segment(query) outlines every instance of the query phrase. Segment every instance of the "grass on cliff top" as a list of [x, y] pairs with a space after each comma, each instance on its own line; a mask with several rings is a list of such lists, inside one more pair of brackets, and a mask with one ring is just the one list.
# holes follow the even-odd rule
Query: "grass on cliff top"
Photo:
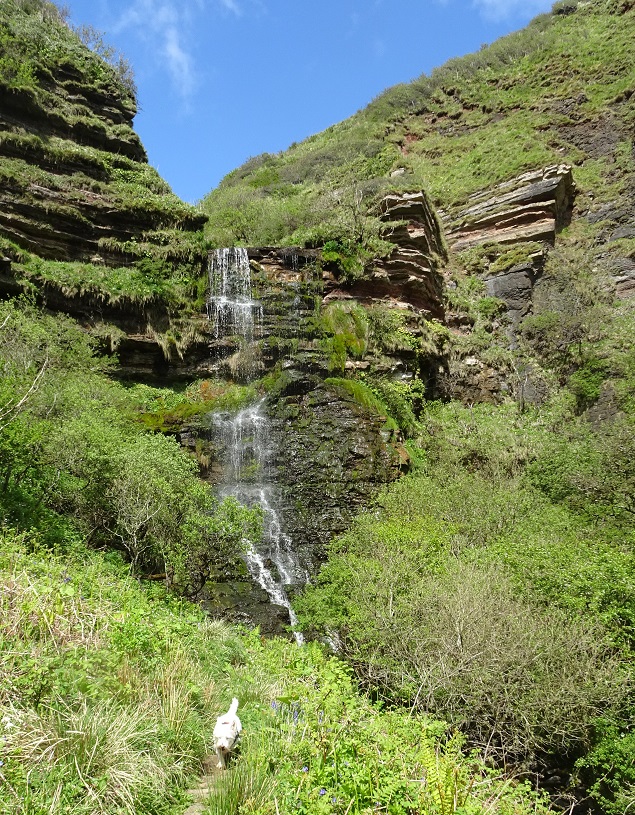
[[195, 786], [211, 751], [215, 717], [226, 710], [233, 695], [239, 697], [243, 730], [240, 752], [230, 769], [217, 780], [204, 812], [217, 815], [287, 815], [306, 813], [361, 815], [373, 806], [393, 815], [425, 810], [432, 815], [447, 815], [456, 811], [526, 815], [548, 812], [544, 800], [525, 785], [503, 779], [460, 751], [460, 739], [446, 737], [444, 725], [427, 718], [381, 709], [358, 693], [347, 668], [315, 643], [301, 648], [285, 640], [261, 641], [257, 632], [242, 632], [206, 618], [197, 607], [170, 597], [158, 586], [133, 580], [118, 558], [87, 550], [79, 540], [61, 557], [41, 546], [36, 536], [0, 529], [0, 812], [4, 815], [91, 815], [176, 815], [187, 809], [187, 788]]
[[61, 6], [47, 0], [3, 0], [0, 16], [0, 42], [2, 46], [2, 55], [0, 59], [0, 82], [10, 88], [31, 89], [37, 94], [42, 76], [49, 78], [60, 68], [79, 74], [87, 86], [108, 96], [116, 98], [121, 105], [134, 113], [136, 109], [134, 81], [124, 58], [102, 42], [95, 32], [91, 38], [86, 31], [84, 38], [94, 46], [92, 51], [66, 23], [67, 13]]
[[[542, 14], [522, 30], [501, 39], [473, 54], [453, 60], [410, 84], [391, 88], [355, 116], [277, 154], [262, 154], [231, 173], [201, 203], [210, 216], [209, 234], [214, 241], [260, 243], [338, 238], [348, 229], [349, 236], [372, 210], [378, 197], [390, 190], [429, 190], [437, 206], [447, 207], [465, 200], [470, 193], [514, 177], [523, 171], [565, 161], [580, 165], [591, 157], [583, 145], [592, 143], [596, 129], [601, 137], [602, 122], [608, 115], [627, 133], [633, 118], [632, 44], [635, 26], [635, 10], [610, 0], [584, 4], [568, 3], [569, 13]], [[403, 167], [405, 174], [392, 179], [390, 171]], [[610, 165], [613, 147], [604, 148]], [[316, 234], [315, 224], [320, 219], [325, 226]]]

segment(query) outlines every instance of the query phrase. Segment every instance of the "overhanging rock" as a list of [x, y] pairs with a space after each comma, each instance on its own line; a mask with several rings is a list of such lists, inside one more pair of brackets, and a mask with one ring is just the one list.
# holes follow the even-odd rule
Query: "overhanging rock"
[[480, 191], [470, 196], [465, 207], [440, 213], [445, 230], [448, 244], [455, 252], [491, 242], [505, 244], [527, 241], [539, 241], [554, 244], [556, 232], [569, 222], [575, 194], [575, 188], [570, 165], [556, 165], [525, 173], [492, 189]]

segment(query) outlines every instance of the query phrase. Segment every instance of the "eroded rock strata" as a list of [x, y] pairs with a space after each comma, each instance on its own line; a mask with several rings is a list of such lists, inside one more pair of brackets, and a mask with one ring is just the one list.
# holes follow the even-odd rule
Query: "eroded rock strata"
[[556, 232], [570, 220], [575, 192], [571, 168], [567, 165], [556, 165], [525, 173], [494, 188], [480, 191], [470, 196], [466, 206], [441, 213], [448, 243], [455, 252], [481, 244], [491, 242], [507, 244], [525, 241], [539, 241], [554, 244]]

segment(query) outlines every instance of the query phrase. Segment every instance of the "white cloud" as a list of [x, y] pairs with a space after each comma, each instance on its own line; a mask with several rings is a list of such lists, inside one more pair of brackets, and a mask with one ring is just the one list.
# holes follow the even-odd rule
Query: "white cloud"
[[220, 0], [221, 5], [225, 8], [238, 16], [242, 15], [242, 10], [238, 3], [234, 0]]
[[193, 57], [183, 44], [189, 39], [187, 35], [189, 11], [187, 2], [178, 4], [172, 0], [137, 0], [120, 16], [115, 25], [115, 30], [134, 29], [138, 36], [145, 40], [166, 67], [175, 90], [185, 100], [189, 99], [195, 87], [195, 74]]
[[195, 86], [193, 61], [191, 55], [185, 51], [181, 45], [179, 31], [174, 27], [167, 27], [164, 32], [164, 53], [167, 58], [169, 70], [173, 80], [181, 96], [185, 98], [189, 98]]
[[130, 0], [125, 10], [119, 16], [112, 27], [115, 32], [127, 30], [144, 42], [151, 56], [154, 71], [164, 70], [168, 73], [174, 89], [187, 105], [197, 87], [197, 79], [200, 73], [195, 63], [195, 47], [199, 40], [197, 26], [205, 15], [216, 13], [230, 14], [236, 18], [266, 13], [265, 0]]
[[519, 13], [537, 14], [550, 9], [552, 5], [552, 0], [473, 0], [472, 5], [480, 10], [484, 17], [488, 19], [497, 21], [509, 18]]

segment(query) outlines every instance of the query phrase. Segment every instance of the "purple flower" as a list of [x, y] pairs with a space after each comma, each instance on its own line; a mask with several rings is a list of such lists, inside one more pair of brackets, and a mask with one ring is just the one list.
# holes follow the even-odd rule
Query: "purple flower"
[[271, 707], [275, 712], [278, 708], [278, 705], [276, 701], [275, 700], [271, 702]]
[[307, 767], [306, 765], [302, 767], [302, 771], [303, 773], [307, 773], [309, 770], [308, 765]]
[[325, 788], [321, 788], [319, 791], [319, 795], [321, 796], [325, 795], [327, 791], [326, 790]]

